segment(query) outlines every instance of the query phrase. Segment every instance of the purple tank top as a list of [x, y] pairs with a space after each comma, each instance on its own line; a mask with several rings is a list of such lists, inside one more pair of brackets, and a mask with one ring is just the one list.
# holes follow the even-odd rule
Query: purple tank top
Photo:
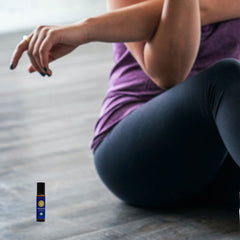
[[[158, 87], [143, 71], [139, 65], [123, 43], [113, 43], [114, 53], [114, 63], [115, 63], [110, 75], [109, 87], [102, 103], [102, 106], [99, 117], [96, 123], [95, 122], [94, 135], [90, 147], [92, 151], [93, 151], [115, 125], [129, 113], [154, 97], [166, 91]], [[195, 75], [200, 71], [206, 68], [210, 65], [222, 59], [231, 57], [240, 60], [240, 19], [233, 19], [235, 20], [226, 21], [203, 26], [201, 29], [201, 42], [197, 58], [187, 78]]]

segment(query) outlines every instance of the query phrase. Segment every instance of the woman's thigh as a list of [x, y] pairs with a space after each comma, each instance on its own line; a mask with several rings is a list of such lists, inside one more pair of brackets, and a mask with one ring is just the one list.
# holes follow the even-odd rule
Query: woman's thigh
[[146, 207], [165, 207], [178, 205], [187, 201], [200, 192], [213, 180], [224, 161], [228, 153], [219, 133], [212, 115], [216, 111], [218, 102], [216, 99], [220, 98], [221, 93], [215, 92], [214, 100], [212, 100], [210, 84], [212, 76], [216, 69], [216, 64], [201, 72], [195, 77], [190, 78], [159, 95], [155, 97], [130, 113], [116, 125], [97, 148], [94, 154], [95, 166], [100, 177], [106, 186], [118, 197], [129, 204]]

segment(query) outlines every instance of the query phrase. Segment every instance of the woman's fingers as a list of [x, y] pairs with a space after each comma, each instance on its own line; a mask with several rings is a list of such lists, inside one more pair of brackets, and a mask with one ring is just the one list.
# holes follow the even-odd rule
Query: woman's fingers
[[[49, 53], [48, 58], [48, 63], [49, 63], [55, 60], [57, 57]], [[31, 64], [28, 69], [29, 72], [32, 73], [36, 71], [36, 70], [32, 64]], [[52, 76], [52, 71], [49, 69], [51, 73], [50, 73]]]
[[44, 71], [40, 64], [38, 63], [36, 55], [37, 55], [35, 49], [34, 51], [35, 47], [35, 43], [36, 43], [38, 39], [38, 35], [40, 30], [42, 26], [38, 27], [34, 32], [34, 34], [32, 38], [29, 43], [28, 50], [28, 55], [32, 64], [37, 71], [42, 75], [44, 75]]
[[49, 31], [47, 35], [43, 41], [42, 41], [40, 46], [39, 49], [39, 56], [41, 64], [49, 74], [52, 74], [52, 72], [49, 67], [49, 63], [50, 61], [49, 56], [49, 52], [51, 49], [53, 45], [54, 37], [53, 38], [54, 33], [53, 31]]
[[36, 71], [36, 69], [32, 66], [34, 65], [30, 65], [28, 69], [29, 72], [32, 73]]
[[50, 69], [48, 64], [49, 62], [48, 56], [53, 44], [53, 29], [52, 31], [53, 26], [39, 26], [35, 31], [35, 35], [30, 43], [28, 52], [31, 59], [33, 65], [35, 69], [39, 71], [40, 70], [41, 72], [50, 76], [52, 75], [52, 71]]
[[38, 36], [38, 38], [35, 44], [33, 54], [37, 63], [39, 64], [46, 74], [51, 75], [52, 73], [52, 72], [49, 68], [48, 64], [49, 62], [49, 57], [48, 59], [49, 51], [50, 51], [52, 47], [53, 37], [51, 31], [48, 29], [50, 28], [44, 28]]
[[[21, 58], [22, 55], [24, 51], [26, 51], [28, 48], [28, 42], [26, 40], [22, 40], [16, 47], [11, 60], [11, 69], [15, 69], [16, 68], [20, 58]], [[29, 37], [31, 40], [32, 34]]]
[[[54, 55], [56, 60], [56, 55], [54, 51], [60, 51], [58, 48], [54, 50], [54, 46], [57, 46], [62, 35], [57, 33], [61, 31], [56, 30], [61, 27], [57, 26], [45, 26], [41, 25], [34, 30], [29, 37], [30, 41], [22, 40], [18, 45], [14, 53], [12, 60], [12, 65], [14, 65], [9, 68], [13, 69], [15, 68], [24, 51], [28, 50], [27, 51], [31, 64], [28, 70], [31, 73], [37, 71], [44, 77], [46, 73], [50, 77], [53, 73], [49, 67], [49, 63], [54, 59], [53, 57]], [[64, 49], [62, 52], [64, 53]]]

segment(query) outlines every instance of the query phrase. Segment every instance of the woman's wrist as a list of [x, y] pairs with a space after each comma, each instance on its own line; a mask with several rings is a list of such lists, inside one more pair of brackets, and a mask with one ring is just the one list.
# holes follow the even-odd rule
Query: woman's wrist
[[95, 34], [97, 34], [97, 27], [96, 29], [97, 25], [96, 26], [97, 19], [96, 21], [95, 17], [89, 17], [91, 18], [87, 18], [80, 24], [83, 29], [85, 38], [85, 43], [94, 42], [92, 41], [97, 41], [97, 39]]
[[88, 19], [85, 20], [61, 27], [59, 30], [59, 35], [60, 33], [61, 37], [60, 43], [68, 44], [73, 46], [77, 46], [90, 42], [89, 37], [89, 28], [90, 28]]

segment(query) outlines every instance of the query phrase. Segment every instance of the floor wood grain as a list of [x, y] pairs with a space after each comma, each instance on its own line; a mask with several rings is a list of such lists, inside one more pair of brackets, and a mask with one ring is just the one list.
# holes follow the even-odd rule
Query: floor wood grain
[[[181, 240], [185, 239], [206, 240], [218, 240], [239, 239], [240, 235], [237, 212], [232, 212], [226, 209], [199, 207], [188, 208], [171, 211], [150, 210], [137, 208], [126, 205], [108, 191], [96, 173], [90, 148], [90, 142], [93, 136], [94, 125], [99, 115], [102, 101], [108, 87], [108, 77], [113, 63], [111, 44], [93, 43], [78, 48], [70, 54], [50, 64], [53, 74], [52, 78], [43, 77], [37, 73], [28, 74], [29, 61], [26, 52], [22, 57], [16, 70], [10, 72], [9, 67], [11, 55], [16, 45], [25, 33], [20, 32], [0, 36], [0, 167], [0, 240], [24, 240], [29, 239], [38, 240], [42, 239], [51, 240], [72, 240], [139, 239], [143, 240], [148, 239]], [[36, 181], [46, 181], [46, 223], [35, 222], [35, 205]]]

